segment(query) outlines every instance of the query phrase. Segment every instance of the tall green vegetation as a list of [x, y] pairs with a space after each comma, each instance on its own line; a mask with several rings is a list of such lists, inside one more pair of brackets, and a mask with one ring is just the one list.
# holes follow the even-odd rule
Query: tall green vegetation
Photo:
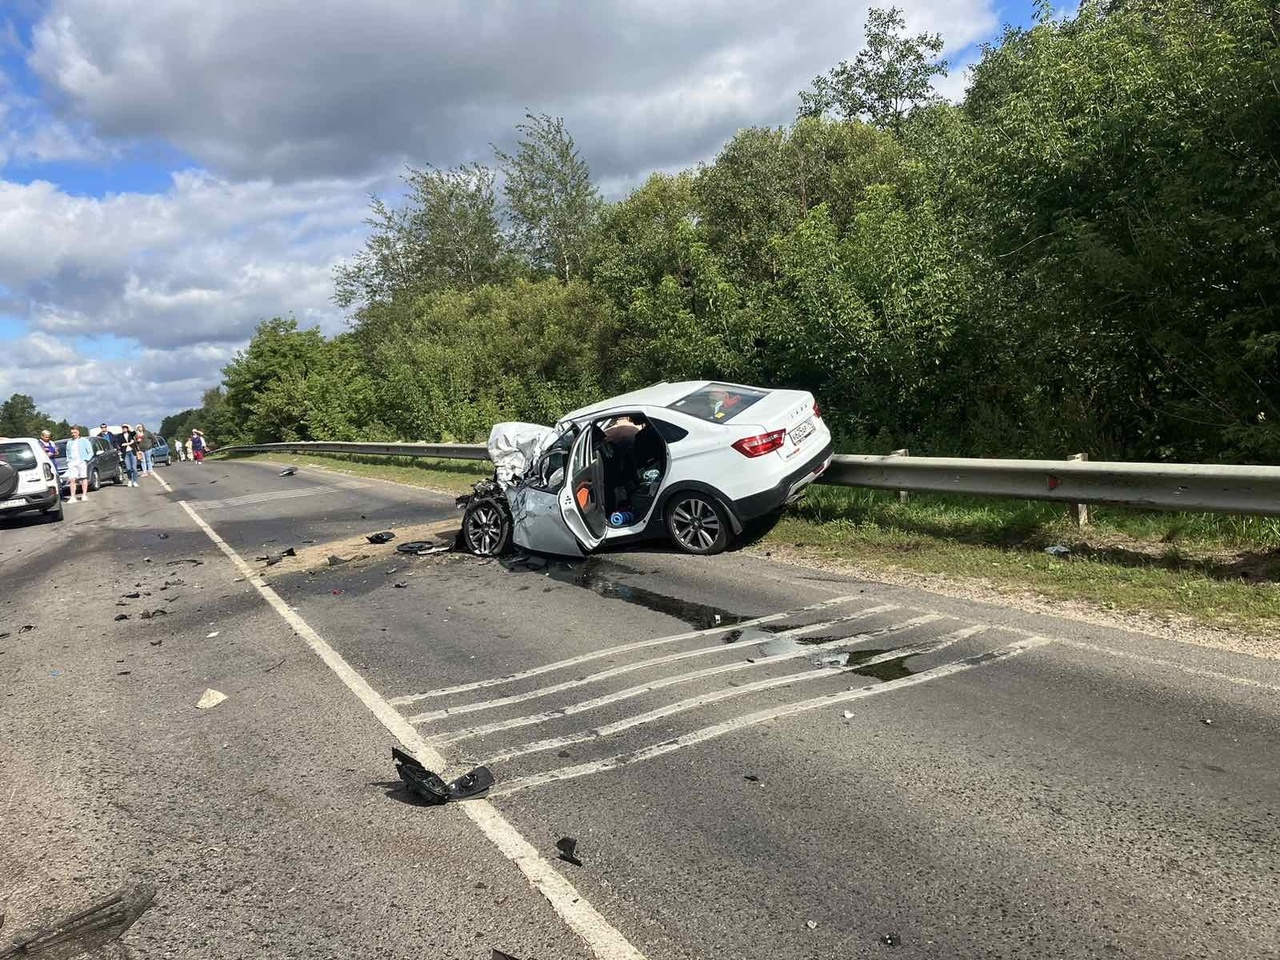
[[495, 154], [496, 167], [409, 170], [404, 204], [373, 202], [369, 244], [336, 272], [337, 302], [351, 311], [351, 330], [330, 341], [289, 321], [269, 320], [226, 370], [222, 406], [231, 439], [333, 438], [478, 439], [500, 417], [550, 421], [574, 405], [661, 379], [708, 377], [802, 387], [817, 393], [843, 448], [944, 454], [1054, 456], [1085, 449], [1098, 458], [1280, 461], [1280, 17], [1266, 0], [1088, 0], [1077, 16], [1007, 31], [983, 53], [961, 105], [937, 101], [930, 81], [945, 69], [938, 36], [908, 34], [898, 10], [871, 11], [865, 49], [813, 81], [791, 127], [742, 129], [711, 163], [675, 175], [657, 174], [616, 202], [603, 203], [564, 123], [548, 116], [526, 116], [514, 151]]
[[38, 409], [35, 400], [30, 395], [15, 393], [0, 404], [0, 437], [37, 437], [44, 429], [49, 429], [55, 438], [62, 438], [69, 435], [70, 425], [66, 420], [56, 421]]

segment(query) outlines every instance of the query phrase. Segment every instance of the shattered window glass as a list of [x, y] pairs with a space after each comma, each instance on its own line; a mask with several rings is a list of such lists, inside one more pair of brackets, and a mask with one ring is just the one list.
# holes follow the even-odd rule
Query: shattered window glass
[[669, 408], [711, 422], [727, 422], [766, 396], [767, 391], [719, 383], [711, 383], [669, 405]]

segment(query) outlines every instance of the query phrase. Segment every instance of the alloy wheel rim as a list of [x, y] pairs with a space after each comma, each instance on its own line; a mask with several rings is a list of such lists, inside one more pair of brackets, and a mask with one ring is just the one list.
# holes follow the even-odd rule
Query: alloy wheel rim
[[676, 538], [682, 545], [692, 549], [701, 550], [709, 549], [718, 539], [721, 527], [719, 518], [713, 507], [702, 499], [690, 498], [678, 503], [672, 515], [673, 527]]
[[489, 554], [497, 547], [501, 534], [502, 519], [497, 509], [489, 506], [479, 508], [472, 513], [468, 522], [468, 538], [473, 552], [479, 554]]

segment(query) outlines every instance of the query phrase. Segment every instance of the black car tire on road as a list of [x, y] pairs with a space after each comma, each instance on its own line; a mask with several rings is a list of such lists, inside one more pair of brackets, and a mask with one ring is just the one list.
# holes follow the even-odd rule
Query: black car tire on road
[[99, 491], [101, 487], [100, 475], [98, 470], [95, 468], [90, 471], [89, 482], [89, 487], [90, 491], [95, 492]]
[[64, 517], [63, 501], [60, 496], [55, 506], [42, 512], [42, 515], [47, 521], [55, 523], [63, 521]]
[[0, 462], [0, 500], [7, 499], [12, 492], [16, 489], [19, 481], [19, 477], [17, 471], [7, 463]]
[[117, 465], [114, 477], [112, 479], [113, 484], [118, 485], [122, 485], [125, 481], [125, 470], [122, 463]]
[[501, 556], [510, 548], [512, 524], [510, 513], [504, 502], [494, 498], [485, 498], [474, 501], [468, 505], [463, 518], [461, 534], [464, 547], [470, 552], [479, 556]]
[[719, 502], [709, 495], [695, 491], [682, 491], [673, 495], [667, 504], [664, 515], [667, 531], [674, 545], [683, 552], [698, 555], [709, 555], [721, 553], [728, 546], [731, 534], [728, 516]]

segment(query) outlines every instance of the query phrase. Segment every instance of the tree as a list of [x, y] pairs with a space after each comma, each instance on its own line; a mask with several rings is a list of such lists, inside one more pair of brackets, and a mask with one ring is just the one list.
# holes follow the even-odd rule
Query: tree
[[469, 289], [500, 280], [509, 272], [496, 197], [494, 172], [476, 163], [447, 170], [409, 168], [403, 179], [410, 188], [405, 204], [393, 208], [377, 197], [371, 199], [372, 213], [366, 222], [373, 230], [363, 250], [349, 262], [335, 267], [335, 301], [344, 308], [386, 303], [399, 293], [449, 288]]
[[16, 393], [0, 405], [0, 436], [29, 436], [36, 435], [50, 423], [49, 418], [37, 409], [33, 398], [28, 395]]
[[521, 136], [514, 155], [495, 149], [495, 154], [505, 176], [504, 191], [514, 231], [514, 245], [535, 269], [552, 271], [564, 281], [584, 274], [591, 241], [602, 209], [602, 201], [591, 179], [589, 167], [578, 151], [561, 118], [526, 113], [526, 121], [516, 127]]
[[933, 77], [946, 76], [948, 68], [946, 61], [939, 58], [944, 42], [939, 34], [920, 33], [913, 37], [905, 35], [906, 24], [901, 9], [893, 7], [888, 9], [870, 8], [865, 25], [865, 45], [852, 62], [842, 61], [827, 73], [814, 79], [811, 89], [800, 93], [799, 116], [819, 116], [832, 113], [846, 120], [867, 119], [878, 127], [900, 131], [907, 114], [917, 106], [936, 102], [938, 98], [932, 87]]

